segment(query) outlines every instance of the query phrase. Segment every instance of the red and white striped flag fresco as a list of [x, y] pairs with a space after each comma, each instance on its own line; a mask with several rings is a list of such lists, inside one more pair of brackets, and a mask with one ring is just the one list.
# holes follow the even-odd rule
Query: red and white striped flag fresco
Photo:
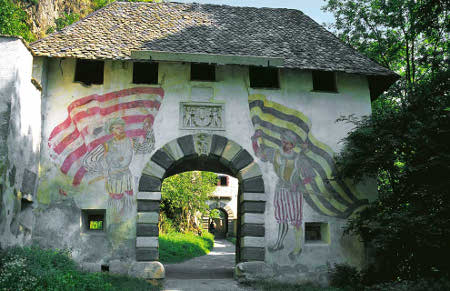
[[137, 137], [141, 136], [145, 137], [146, 131], [143, 127], [144, 121], [149, 122], [152, 126], [159, 109], [164, 96], [164, 92], [162, 88], [141, 87], [136, 87], [100, 95], [95, 94], [78, 99], [72, 102], [68, 107], [68, 117], [53, 129], [49, 138], [48, 144], [51, 149], [51, 156], [61, 165], [60, 169], [64, 174], [74, 177], [72, 185], [76, 186], [80, 184], [86, 172], [82, 164], [83, 157], [99, 145], [104, 143], [111, 139], [112, 135], [106, 129], [107, 122], [113, 118], [121, 117], [126, 123], [125, 129], [127, 137]]

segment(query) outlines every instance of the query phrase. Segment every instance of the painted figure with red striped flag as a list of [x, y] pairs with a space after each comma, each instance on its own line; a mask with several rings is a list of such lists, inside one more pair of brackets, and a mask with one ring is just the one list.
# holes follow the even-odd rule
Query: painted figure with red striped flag
[[127, 212], [135, 203], [133, 192], [135, 182], [130, 169], [134, 154], [149, 154], [153, 149], [155, 140], [152, 127], [164, 96], [163, 88], [145, 87], [134, 87], [100, 95], [94, 94], [76, 99], [68, 105], [66, 119], [54, 127], [48, 140], [50, 155], [59, 166], [61, 173], [71, 178], [74, 188], [78, 187], [86, 179], [90, 185], [103, 180], [108, 198], [108, 210], [107, 215], [113, 218], [108, 225], [126, 220]]
[[150, 120], [143, 121], [143, 129], [146, 135], [140, 139], [127, 137], [125, 131], [125, 121], [121, 118], [113, 118], [106, 123], [105, 130], [110, 134], [112, 134], [112, 138], [99, 146], [87, 154], [83, 160], [83, 166], [89, 174], [102, 174], [89, 182], [91, 183], [105, 178], [105, 188], [109, 196], [108, 208], [113, 210], [117, 213], [123, 214], [124, 211], [131, 208], [134, 202], [133, 193], [133, 179], [129, 167], [131, 163], [134, 153], [138, 153], [142, 154], [151, 152], [154, 145], [154, 135], [151, 126]]

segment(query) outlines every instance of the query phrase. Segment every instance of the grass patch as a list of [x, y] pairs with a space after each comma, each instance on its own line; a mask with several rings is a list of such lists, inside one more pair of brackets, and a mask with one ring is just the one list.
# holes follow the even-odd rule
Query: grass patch
[[196, 257], [206, 255], [214, 247], [214, 237], [211, 233], [204, 232], [201, 236], [191, 233], [176, 233], [160, 234], [159, 239], [159, 256], [161, 263], [175, 263], [184, 261]]
[[45, 250], [35, 247], [15, 247], [0, 251], [0, 290], [159, 290], [158, 287], [153, 286], [144, 280], [123, 276], [112, 275], [107, 273], [93, 273], [83, 272], [78, 269], [77, 265], [72, 259], [68, 251], [60, 250]]

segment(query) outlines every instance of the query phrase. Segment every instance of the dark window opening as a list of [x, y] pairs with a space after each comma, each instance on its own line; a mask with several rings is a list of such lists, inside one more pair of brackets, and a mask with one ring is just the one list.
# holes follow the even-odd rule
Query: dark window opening
[[158, 63], [140, 62], [136, 62], [134, 63], [133, 64], [133, 83], [136, 84], [158, 84]]
[[205, 64], [196, 64], [192, 63], [191, 66], [191, 80], [194, 81], [214, 81], [216, 80], [215, 71], [215, 65]]
[[328, 223], [318, 222], [309, 222], [305, 223], [305, 241], [310, 242], [318, 242], [329, 243], [330, 239], [329, 232], [329, 227]]
[[104, 231], [106, 227], [105, 222], [105, 217], [106, 211], [103, 209], [89, 209], [87, 210], [82, 210], [82, 222], [84, 226], [84, 228], [83, 226], [84, 231]]
[[279, 68], [261, 67], [249, 67], [250, 87], [255, 88], [280, 88], [279, 83]]
[[81, 82], [87, 85], [96, 84], [103, 84], [104, 78], [104, 61], [99, 61], [89, 60], [77, 59], [76, 67], [75, 72], [75, 77], [74, 82]]
[[226, 176], [218, 176], [218, 186], [228, 186], [228, 177]]
[[320, 91], [337, 92], [336, 79], [335, 73], [333, 72], [319, 71], [312, 71], [313, 85], [313, 90], [316, 91]]
[[101, 265], [101, 271], [104, 272], [109, 272], [109, 265]]

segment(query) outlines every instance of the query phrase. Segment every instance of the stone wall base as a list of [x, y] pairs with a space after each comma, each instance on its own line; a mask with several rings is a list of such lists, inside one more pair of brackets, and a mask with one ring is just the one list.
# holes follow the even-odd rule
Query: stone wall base
[[312, 271], [303, 265], [299, 264], [294, 266], [286, 266], [270, 265], [264, 262], [243, 262], [236, 265], [235, 270], [235, 279], [240, 283], [246, 283], [268, 281], [300, 285], [311, 283], [323, 287], [329, 286], [329, 274], [327, 268], [319, 267]]

